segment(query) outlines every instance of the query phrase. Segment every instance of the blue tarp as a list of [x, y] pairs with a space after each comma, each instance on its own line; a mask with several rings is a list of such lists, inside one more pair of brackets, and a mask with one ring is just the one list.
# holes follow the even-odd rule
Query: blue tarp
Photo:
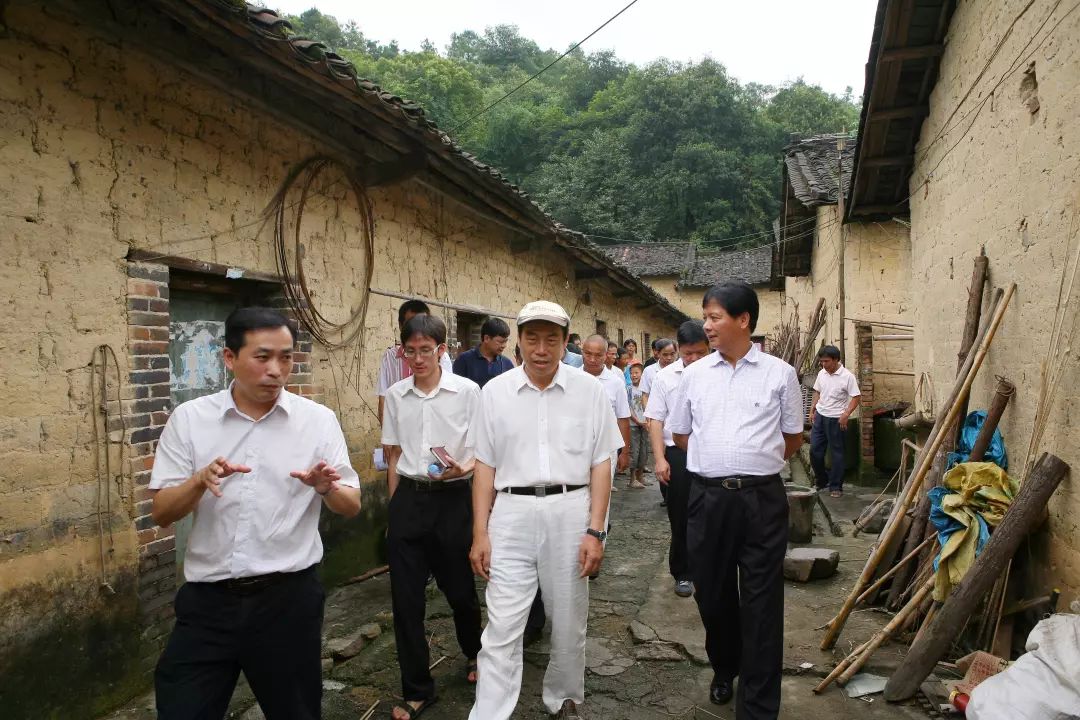
[[[947, 459], [947, 470], [960, 463], [967, 462], [972, 448], [979, 433], [986, 419], [987, 413], [981, 409], [968, 414], [962, 427], [956, 451], [948, 454]], [[1006, 470], [1008, 469], [1008, 460], [1004, 441], [999, 429], [995, 429], [990, 444], [981, 461], [991, 462]]]

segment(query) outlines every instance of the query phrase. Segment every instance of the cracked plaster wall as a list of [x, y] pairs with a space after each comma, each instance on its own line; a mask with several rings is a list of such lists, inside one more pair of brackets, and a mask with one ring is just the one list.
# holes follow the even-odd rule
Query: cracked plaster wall
[[[1022, 476], [1057, 305], [1059, 285], [1080, 220], [1080, 96], [1076, 92], [1080, 69], [1080, 14], [1046, 0], [1032, 3], [1005, 38], [1008, 25], [1029, 4], [1019, 0], [960, 3], [951, 22], [939, 78], [931, 96], [929, 116], [922, 127], [911, 184], [913, 280], [916, 370], [932, 374], [938, 413], [952, 385], [973, 260], [983, 246], [989, 259], [989, 286], [1000, 287], [1016, 281], [1018, 288], [972, 390], [971, 407], [986, 407], [997, 375], [1005, 375], [1017, 384], [1017, 392], [1000, 425], [1010, 455], [1010, 473]], [[1074, 471], [1051, 498], [1048, 532], [1036, 534], [1032, 552], [1042, 570], [1024, 597], [1039, 595], [1059, 586], [1062, 608], [1080, 595], [1080, 492]], [[1051, 451], [1076, 468], [1080, 466], [1080, 396], [1074, 343], [1050, 416], [1043, 442], [1035, 452]], [[1065, 327], [1076, 327], [1076, 299], [1064, 309]], [[990, 61], [984, 77], [976, 75]], [[1034, 61], [1034, 73], [1024, 72]]]
[[[846, 232], [844, 261], [846, 302], [845, 315], [850, 318], [911, 324], [913, 320], [910, 287], [911, 245], [907, 228], [896, 222], [878, 223], [850, 223], [844, 227]], [[801, 327], [805, 330], [819, 298], [826, 298], [826, 323], [816, 342], [840, 346], [839, 279], [839, 258], [841, 235], [836, 204], [817, 207], [817, 238], [813, 250], [810, 276], [786, 278], [784, 314], [790, 318], [797, 306]], [[912, 371], [913, 343], [909, 341], [876, 341], [874, 345], [873, 363], [877, 370]], [[895, 401], [912, 401], [914, 385], [910, 376], [874, 375], [874, 404], [879, 405]], [[845, 330], [845, 366], [857, 373], [857, 355], [855, 324], [848, 320]], [[874, 326], [874, 335], [910, 334], [910, 330]]]

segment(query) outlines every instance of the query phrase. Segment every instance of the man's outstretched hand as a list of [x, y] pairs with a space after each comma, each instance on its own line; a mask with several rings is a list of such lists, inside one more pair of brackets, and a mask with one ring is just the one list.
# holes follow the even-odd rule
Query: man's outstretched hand
[[321, 495], [325, 495], [338, 488], [337, 481], [341, 480], [341, 476], [335, 468], [324, 461], [321, 461], [307, 471], [294, 471], [289, 474], [312, 488]]

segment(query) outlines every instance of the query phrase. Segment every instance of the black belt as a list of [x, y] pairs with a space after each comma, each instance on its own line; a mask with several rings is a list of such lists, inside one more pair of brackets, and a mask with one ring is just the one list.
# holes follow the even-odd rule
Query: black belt
[[503, 488], [500, 492], [504, 492], [509, 494], [542, 497], [570, 492], [582, 489], [588, 487], [588, 485], [570, 485], [555, 484], [551, 485], [525, 486]]
[[740, 490], [746, 488], [763, 485], [775, 482], [780, 480], [780, 476], [776, 474], [764, 476], [742, 475], [736, 475], [717, 477], [707, 477], [695, 473], [693, 477], [707, 485], [716, 485], [728, 490]]
[[233, 578], [206, 583], [235, 593], [248, 594], [259, 592], [303, 573], [309, 572], [311, 568], [294, 572], [278, 572], [240, 578]]
[[449, 480], [435, 480], [428, 478], [419, 478], [405, 475], [399, 477], [399, 481], [411, 484], [418, 492], [428, 492], [439, 491], [469, 487], [471, 482], [471, 478], [457, 478]]

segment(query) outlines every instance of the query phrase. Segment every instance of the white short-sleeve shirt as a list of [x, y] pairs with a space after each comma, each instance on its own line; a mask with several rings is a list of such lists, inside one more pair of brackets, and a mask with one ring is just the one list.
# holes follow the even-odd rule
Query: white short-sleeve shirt
[[479, 406], [480, 387], [470, 379], [443, 371], [438, 386], [427, 396], [416, 387], [412, 376], [394, 384], [386, 394], [381, 441], [383, 445], [399, 446], [402, 451], [396, 466], [398, 474], [426, 479], [428, 466], [433, 462], [432, 447], [444, 447], [453, 459], [459, 463], [465, 463], [473, 457], [473, 449], [469, 442], [469, 426]]
[[480, 408], [471, 428], [475, 435], [475, 455], [478, 460], [495, 469], [495, 488], [557, 484], [589, 485], [591, 468], [611, 459], [611, 454], [624, 445], [608, 396], [599, 380], [582, 371], [560, 363], [551, 384], [541, 390], [530, 381], [523, 366], [506, 372], [489, 381], [482, 390]]
[[656, 375], [661, 369], [659, 361], [658, 361], [644, 368], [641, 379], [639, 383], [642, 393], [651, 394], [652, 383]]
[[862, 394], [854, 375], [841, 364], [835, 373], [831, 374], [822, 368], [818, 374], [813, 389], [819, 393], [819, 400], [816, 406], [816, 412], [826, 417], [837, 418], [841, 416], [846, 409], [851, 399]]
[[605, 368], [598, 377], [602, 384], [610, 400], [616, 419], [629, 419], [630, 415], [629, 399], [625, 382], [625, 376], [618, 371], [610, 368]]
[[784, 466], [785, 441], [783, 434], [801, 433], [803, 429], [802, 395], [794, 367], [753, 347], [733, 368], [717, 351], [685, 368], [669, 410], [666, 428], [674, 434], [689, 434], [687, 469], [705, 477], [721, 477], [735, 475], [769, 475], [778, 473]]
[[[673, 399], [674, 390], [678, 387], [685, 367], [681, 358], [657, 373], [652, 384], [652, 389], [645, 412], [645, 417], [663, 423], [668, 417], [670, 403]], [[662, 429], [665, 446], [672, 447], [674, 443], [671, 433], [666, 426]]]
[[179, 485], [218, 457], [252, 468], [250, 473], [237, 473], [221, 480], [222, 498], [206, 490], [196, 507], [184, 561], [185, 578], [191, 582], [205, 582], [306, 569], [322, 559], [323, 550], [317, 526], [323, 501], [313, 488], [290, 476], [293, 471], [306, 471], [322, 460], [335, 467], [342, 478], [340, 485], [359, 488], [359, 478], [351, 466], [345, 439], [336, 417], [329, 408], [283, 390], [270, 412], [256, 421], [238, 410], [230, 388], [181, 404], [172, 412], [158, 444], [149, 487], [154, 490]]
[[[391, 386], [405, 378], [411, 376], [411, 372], [408, 367], [407, 362], [401, 354], [402, 350], [402, 345], [395, 345], [390, 347], [383, 353], [377, 377], [376, 394], [380, 397], [384, 397]], [[440, 366], [444, 373], [453, 374], [453, 362], [448, 353], [444, 350], [440, 358]]]

